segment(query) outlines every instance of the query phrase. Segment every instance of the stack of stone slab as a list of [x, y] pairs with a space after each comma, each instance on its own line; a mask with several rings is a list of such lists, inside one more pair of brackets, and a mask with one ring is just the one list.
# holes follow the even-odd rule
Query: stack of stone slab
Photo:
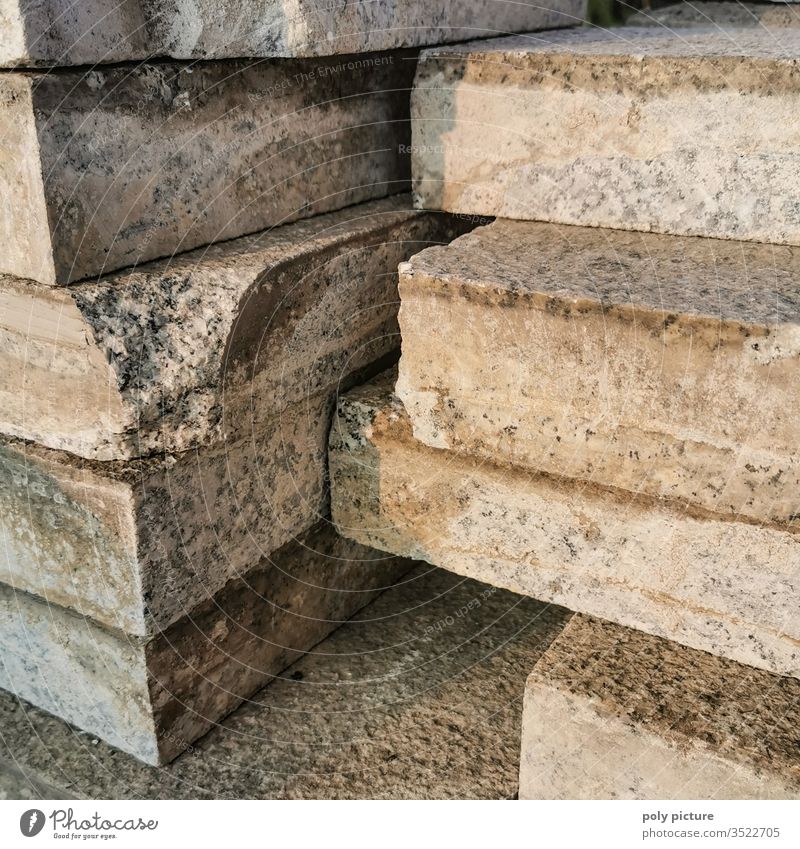
[[629, 28], [522, 36], [423, 52], [412, 97], [414, 186], [419, 207], [503, 218], [445, 245], [426, 250], [400, 267], [402, 357], [398, 369], [341, 399], [330, 442], [334, 522], [346, 537], [596, 617], [578, 617], [537, 665], [527, 688], [521, 791], [522, 797], [794, 796], [798, 791], [800, 640], [800, 469], [795, 409], [800, 400], [800, 209], [796, 194], [799, 159], [792, 117], [800, 108], [796, 77], [798, 30], [664, 30]]
[[417, 55], [399, 48], [480, 33], [569, 25], [578, 21], [583, 0], [530, 4], [487, 4], [452, 17], [415, 2], [349, 4], [344, 11], [260, 0], [249, 3], [152, 4], [148, 2], [25, 3], [3, 0], [0, 4], [0, 188], [0, 502], [4, 553], [0, 565], [0, 685], [152, 764], [171, 759], [410, 566], [335, 536], [327, 521], [326, 440], [337, 392], [385, 367], [397, 346], [397, 263], [432, 243], [447, 242], [471, 225], [448, 215], [412, 210], [408, 199], [409, 93]]

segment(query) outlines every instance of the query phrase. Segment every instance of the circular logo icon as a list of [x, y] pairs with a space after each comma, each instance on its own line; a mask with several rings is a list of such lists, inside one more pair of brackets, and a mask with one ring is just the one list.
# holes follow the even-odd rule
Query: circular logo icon
[[24, 812], [20, 818], [20, 829], [22, 834], [28, 837], [32, 837], [38, 835], [43, 829], [45, 822], [45, 815], [40, 809], [31, 809]]

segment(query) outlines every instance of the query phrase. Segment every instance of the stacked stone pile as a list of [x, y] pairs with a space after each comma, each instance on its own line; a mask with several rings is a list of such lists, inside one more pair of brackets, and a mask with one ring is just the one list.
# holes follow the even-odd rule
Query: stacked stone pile
[[582, 0], [529, 4], [450, 4], [431, 12], [424, 3], [360, 3], [320, 10], [318, 4], [273, 2], [176, 4], [147, 2], [0, 2], [0, 235], [0, 522], [3, 538], [0, 578], [0, 686], [150, 763], [167, 762], [409, 568], [408, 563], [335, 536], [327, 521], [326, 442], [336, 394], [387, 367], [397, 346], [397, 264], [432, 244], [448, 242], [472, 225], [454, 216], [412, 209], [408, 196], [409, 89], [417, 61], [414, 46], [477, 35], [571, 25], [581, 20]]
[[342, 398], [329, 440], [334, 522], [345, 537], [576, 611], [577, 615], [537, 664], [528, 682], [522, 746], [521, 797], [592, 798], [795, 797], [800, 789], [800, 561], [797, 403], [800, 399], [800, 206], [797, 201], [798, 30], [762, 27], [582, 30], [496, 39], [423, 51], [412, 94], [412, 174], [417, 207], [499, 218], [446, 245], [427, 249], [400, 266], [402, 354], [398, 373], [388, 373]]

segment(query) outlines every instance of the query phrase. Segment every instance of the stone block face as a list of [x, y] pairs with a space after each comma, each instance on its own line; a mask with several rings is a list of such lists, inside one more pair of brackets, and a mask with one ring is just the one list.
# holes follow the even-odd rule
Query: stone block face
[[0, 161], [0, 231], [5, 245], [0, 272], [55, 285], [99, 275], [405, 190], [408, 178], [408, 92], [415, 65], [412, 54], [363, 55], [352, 60], [326, 59], [280, 62], [245, 60], [196, 64], [160, 63], [75, 71], [8, 73], [0, 78], [0, 122], [11, 154]]
[[335, 387], [346, 377], [398, 348], [396, 264], [432, 243], [448, 241], [469, 225], [441, 214], [426, 214], [411, 210], [405, 195], [362, 205], [210, 247], [91, 283], [55, 289], [0, 276], [0, 432], [93, 459], [111, 460], [238, 440], [290, 405]]
[[800, 406], [800, 303], [797, 296], [800, 259], [798, 248], [501, 220], [441, 247], [428, 249], [401, 266], [401, 332], [404, 345], [396, 391], [409, 414], [416, 438], [433, 447], [469, 453], [485, 459], [678, 502], [731, 517], [793, 526], [800, 511], [800, 470], [796, 450], [800, 434], [793, 411]]
[[189, 746], [244, 700], [258, 690], [411, 568], [409, 562], [386, 556], [338, 537], [326, 521], [321, 523], [235, 579], [162, 632], [145, 639], [106, 628], [62, 608], [0, 585], [0, 637], [4, 661], [0, 675], [0, 686], [151, 764], [166, 763]]
[[527, 682], [524, 705], [520, 778], [520, 799], [796, 799], [800, 793], [800, 767], [798, 763], [800, 682], [747, 667], [652, 636], [583, 616], [575, 616], [537, 663]]
[[[571, 614], [553, 605], [545, 605], [417, 563], [414, 568], [227, 717], [166, 768], [147, 765], [0, 690], [0, 791], [5, 774], [23, 772], [29, 783], [56, 798], [125, 799], [244, 799], [334, 798], [507, 799], [516, 797], [519, 778], [520, 718], [526, 678], [549, 644], [560, 632]], [[363, 565], [365, 577], [374, 573], [382, 555], [371, 551]], [[324, 568], [308, 583], [322, 583]]]
[[417, 205], [463, 213], [580, 225], [800, 245], [800, 211], [796, 203], [798, 163], [793, 121], [800, 105], [795, 60], [800, 42], [797, 28], [752, 28], [731, 33], [705, 28], [666, 33], [657, 27], [611, 29], [583, 28], [531, 38], [519, 36], [426, 50], [421, 55], [412, 98], [412, 168]]
[[342, 398], [329, 443], [333, 520], [342, 535], [396, 554], [421, 559], [471, 578], [606, 619], [778, 674], [800, 676], [797, 536], [785, 529], [723, 519], [710, 513], [681, 509], [647, 498], [524, 469], [495, 466], [479, 458], [429, 448], [414, 440], [403, 406], [391, 393], [391, 378], [384, 378]]
[[776, 27], [800, 25], [800, 10], [781, 0], [777, 0], [773, 3], [743, 3], [720, 0], [704, 0], [700, 3], [685, 2], [656, 9], [641, 10], [628, 17], [625, 22], [629, 26], [648, 26], [674, 28], [711, 26], [718, 27], [744, 27], [759, 26]]
[[190, 3], [167, 3], [145, 0], [79, 0], [66, 8], [58, 0], [30, 3], [20, 0], [0, 0], [0, 66], [47, 64], [59, 65], [107, 63], [167, 56], [179, 59], [321, 56], [392, 49], [466, 39], [503, 32], [520, 32], [579, 24], [585, 13], [585, 0], [549, 0], [545, 3], [476, 0], [468, 5], [449, 1], [434, 8], [420, 0], [396, 2], [356, 2], [338, 6], [320, 5], [312, 0], [247, 0], [243, 2], [200, 0]]

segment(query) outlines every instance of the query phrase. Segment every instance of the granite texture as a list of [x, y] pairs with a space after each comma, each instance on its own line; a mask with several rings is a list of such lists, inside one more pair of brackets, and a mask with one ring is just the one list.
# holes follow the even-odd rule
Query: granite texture
[[407, 195], [371, 202], [196, 251], [89, 283], [55, 289], [0, 276], [0, 432], [94, 459], [109, 460], [233, 441], [260, 428], [264, 420], [310, 395], [333, 391], [348, 376], [397, 348], [397, 263], [432, 243], [446, 242], [471, 226], [444, 214], [413, 211]]
[[289, 408], [253, 434], [233, 444], [140, 460], [100, 463], [0, 437], [0, 522], [6, 550], [0, 564], [0, 581], [69, 608], [129, 634], [144, 636], [177, 620], [267, 555], [284, 545], [328, 513], [325, 446], [335, 397], [320, 394]]
[[146, 640], [103, 628], [87, 618], [0, 585], [0, 644], [3, 650], [0, 684], [4, 689], [63, 718], [148, 763], [168, 762], [198, 739], [241, 702], [270, 681], [384, 589], [391, 586], [414, 565], [342, 539], [323, 521], [203, 602], [162, 632]]
[[584, 616], [575, 616], [535, 666], [526, 686], [523, 722], [520, 786], [521, 799], [798, 799], [800, 790], [800, 681], [757, 670], [655, 637]]
[[321, 4], [312, 0], [103, 0], [77, 0], [67, 6], [60, 0], [0, 0], [0, 66], [60, 65], [108, 63], [168, 56], [179, 59], [208, 59], [247, 56], [264, 57], [326, 56], [434, 44], [496, 34], [574, 25], [584, 20], [585, 0], [509, 1], [503, 0], [473, 0], [468, 5], [453, 1], [432, 5], [419, 0], [393, 2], [361, 0], [340, 4]]
[[63, 797], [94, 798], [513, 798], [517, 794], [521, 708], [525, 679], [544, 650], [568, 620], [568, 612], [421, 565], [342, 626], [166, 768], [149, 767], [5, 693], [0, 693], [0, 771], [24, 775], [29, 784], [62, 787]]
[[776, 27], [800, 25], [800, 11], [791, 4], [778, 0], [773, 3], [734, 2], [722, 0], [699, 0], [699, 2], [683, 2], [655, 9], [644, 9], [635, 13], [626, 19], [625, 24], [631, 26], [651, 26], [671, 29], [677, 28], [703, 26], [732, 27], [759, 26]]
[[684, 29], [671, 34], [654, 27], [609, 29], [587, 28], [518, 36], [426, 50], [421, 54], [412, 97], [412, 169], [416, 202], [420, 207], [509, 218], [785, 244], [800, 244], [800, 206], [797, 202], [798, 159], [794, 117], [800, 106], [796, 57], [800, 49], [798, 28], [744, 28], [731, 33], [715, 27]]
[[402, 357], [396, 391], [410, 417], [416, 438], [431, 446], [695, 506], [735, 518], [794, 525], [800, 513], [799, 427], [792, 412], [800, 406], [800, 248], [500, 220], [442, 247], [429, 248], [400, 267]]
[[391, 374], [341, 398], [329, 445], [333, 520], [342, 535], [395, 554], [421, 559], [471, 578], [629, 626], [762, 669], [800, 678], [800, 619], [797, 602], [800, 578], [800, 538], [784, 529], [726, 520], [704, 511], [679, 509], [648, 498], [529, 470], [495, 466], [480, 459], [427, 447], [415, 440], [401, 403], [391, 394]]
[[0, 230], [5, 248], [0, 259], [0, 271], [49, 284], [62, 284], [106, 273], [405, 190], [408, 179], [408, 93], [415, 67], [414, 54], [402, 53], [283, 62], [244, 60], [202, 63], [156, 63], [48, 73], [29, 71], [0, 74], [0, 118], [5, 156], [0, 160]]

